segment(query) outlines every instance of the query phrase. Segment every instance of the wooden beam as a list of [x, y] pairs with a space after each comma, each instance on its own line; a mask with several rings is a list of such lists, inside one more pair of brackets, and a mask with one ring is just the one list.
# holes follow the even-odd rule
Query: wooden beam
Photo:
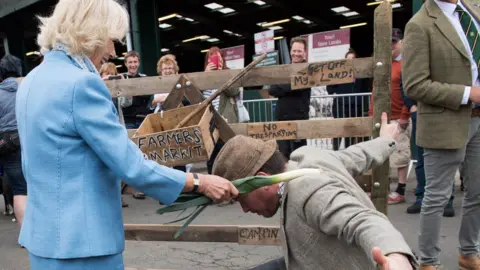
[[241, 79], [246, 75], [258, 64], [268, 55], [264, 53], [258, 57], [244, 68], [240, 72], [230, 79], [212, 94], [207, 98], [196, 108], [190, 113], [181, 120], [175, 127], [176, 130], [182, 127], [189, 121], [197, 114], [211, 104], [213, 100], [223, 93], [228, 89], [230, 89], [233, 84]]
[[[235, 134], [223, 117], [215, 110], [213, 111], [214, 117], [214, 122], [216, 127], [219, 131], [220, 137], [224, 142], [228, 141], [231, 138], [235, 136]], [[188, 100], [193, 104], [197, 104], [202, 102], [206, 99], [204, 97], [198, 88], [194, 83], [191, 83], [185, 91], [185, 95]], [[189, 80], [186, 76], [184, 77]]]
[[[181, 74], [161, 77], [156, 76], [148, 77], [136, 78], [125, 80], [115, 80], [105, 81], [112, 94], [112, 97], [125, 96], [151, 95], [161, 93], [169, 93], [180, 78]], [[277, 84], [291, 84], [291, 75], [295, 75], [300, 71], [307, 69], [310, 63], [308, 63], [255, 67], [250, 73], [231, 86], [234, 87], [240, 87], [259, 86]], [[213, 89], [218, 89], [230, 79], [240, 73], [242, 69], [234, 70], [223, 70], [211, 72], [198, 72], [185, 74], [200, 90]], [[354, 73], [357, 78], [369, 78], [373, 76], [373, 65], [372, 58], [358, 58], [353, 60]]]
[[176, 239], [174, 239], [174, 234], [182, 225], [168, 225], [146, 224], [124, 224], [125, 234], [125, 240], [138, 241], [162, 241], [185, 242], [213, 242], [236, 243], [243, 245], [280, 245], [279, 226], [256, 226], [248, 225], [244, 226], [228, 225], [189, 225], [181, 235]]
[[[279, 140], [302, 139], [330, 138], [353, 137], [364, 137], [372, 135], [372, 118], [368, 117], [361, 117], [357, 118], [345, 118], [318, 120], [305, 120], [289, 121], [273, 122], [251, 123], [230, 124], [234, 132], [237, 134], [247, 135], [255, 138], [264, 139], [275, 139]], [[284, 127], [290, 123], [294, 123], [297, 128], [288, 128]], [[292, 131], [295, 131], [295, 135], [292, 137]], [[271, 126], [277, 125], [276, 129]]]
[[145, 268], [138, 268], [130, 267], [126, 267], [125, 270], [172, 270], [170, 269], [161, 269]]
[[[265, 140], [272, 139], [280, 140], [301, 139], [331, 138], [352, 137], [366, 137], [372, 135], [373, 126], [372, 117], [360, 117], [356, 118], [343, 118], [319, 120], [303, 120], [291, 121], [271, 122], [249, 123], [228, 124], [236, 135], [243, 135]], [[131, 139], [136, 130], [129, 128], [128, 133]], [[287, 128], [288, 125], [293, 125], [296, 127]]]
[[[381, 123], [381, 116], [382, 112], [387, 112], [390, 120], [391, 112], [391, 75], [392, 61], [391, 46], [392, 24], [392, 7], [388, 1], [384, 1], [375, 9], [374, 16], [374, 61], [375, 65], [374, 76], [374, 86], [373, 97], [374, 101], [373, 116], [373, 123]], [[372, 174], [374, 185], [371, 195], [372, 200], [377, 210], [387, 215], [387, 210], [388, 202], [387, 197], [389, 189], [389, 159], [382, 165], [374, 169]], [[379, 137], [379, 129], [375, 129], [373, 133], [373, 137]]]

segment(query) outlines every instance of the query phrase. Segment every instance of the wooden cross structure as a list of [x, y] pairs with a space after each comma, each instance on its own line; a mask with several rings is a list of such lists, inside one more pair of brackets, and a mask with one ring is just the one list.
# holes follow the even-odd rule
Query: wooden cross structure
[[[373, 117], [365, 117], [319, 120], [281, 121], [275, 122], [229, 124], [213, 109], [213, 121], [221, 139], [227, 141], [238, 133], [262, 139], [270, 139], [269, 133], [265, 132], [265, 127], [283, 130], [286, 135], [276, 137], [277, 140], [326, 138], [379, 136], [381, 112], [387, 112], [390, 118], [391, 74], [391, 65], [392, 61], [391, 48], [392, 8], [389, 2], [386, 0], [375, 9], [374, 20], [374, 56], [369, 58], [345, 59], [315, 63], [306, 63], [259, 67], [255, 68], [231, 86], [234, 87], [245, 87], [278, 84], [292, 84], [292, 89], [323, 85], [353, 82], [355, 78], [374, 78], [374, 100]], [[160, 77], [147, 77], [124, 80], [114, 80], [106, 82], [113, 97], [124, 96], [151, 95], [161, 93], [170, 93], [163, 106], [166, 110], [179, 107], [183, 96], [194, 105], [204, 100], [201, 90], [220, 88], [231, 78], [238, 74], [242, 70], [223, 70], [212, 72], [200, 72]], [[159, 225], [125, 224], [125, 240], [152, 241], [232, 242], [242, 244], [279, 245], [278, 227], [252, 226], [216, 226], [190, 225], [178, 239], [174, 240], [173, 235], [178, 228], [178, 225]], [[359, 178], [358, 182], [366, 190], [371, 191], [371, 198], [378, 211], [387, 214], [387, 197], [389, 189], [389, 161], [372, 170], [371, 174]], [[135, 130], [129, 130], [129, 135], [135, 134]]]

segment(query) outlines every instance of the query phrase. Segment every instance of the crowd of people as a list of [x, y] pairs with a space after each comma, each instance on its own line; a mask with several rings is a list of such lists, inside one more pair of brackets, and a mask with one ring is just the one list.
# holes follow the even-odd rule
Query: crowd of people
[[[392, 30], [391, 109], [389, 122], [386, 112], [382, 113], [379, 138], [349, 144], [342, 150], [338, 138], [333, 151], [306, 146], [306, 140], [265, 141], [239, 135], [227, 141], [218, 141], [207, 165], [208, 174], [191, 173], [187, 165], [170, 168], [144, 158], [143, 154], [128, 136], [127, 129], [137, 129], [147, 115], [162, 108], [169, 94], [112, 98], [105, 81], [145, 77], [139, 71], [141, 59], [137, 52], [129, 51], [125, 56], [126, 73], [120, 73], [108, 60], [115, 55], [113, 42], [124, 38], [129, 28], [129, 15], [125, 8], [114, 0], [60, 0], [49, 17], [40, 18], [40, 30], [37, 40], [44, 58], [41, 64], [23, 77], [21, 60], [9, 54], [0, 60], [0, 163], [12, 187], [14, 213], [20, 227], [19, 244], [27, 249], [32, 269], [123, 269], [124, 234], [121, 205], [127, 207], [121, 195], [126, 186], [132, 187], [136, 199], [153, 198], [166, 205], [172, 204], [181, 193], [192, 192], [203, 194], [218, 204], [238, 201], [243, 210], [269, 217], [279, 214], [283, 256], [253, 269], [405, 269], [439, 270], [439, 244], [441, 216], [455, 216], [452, 205], [456, 171], [460, 170], [465, 191], [459, 239], [460, 247], [459, 268], [469, 270], [480, 269], [478, 237], [480, 229], [480, 189], [477, 185], [480, 138], [480, 82], [478, 78], [480, 51], [476, 46], [480, 17], [475, 5], [468, 0], [428, 0], [407, 25], [404, 39], [401, 29]], [[398, 175], [398, 185], [388, 196], [388, 204], [405, 203], [407, 169], [411, 159], [410, 143], [413, 136], [415, 153], [417, 186], [415, 202], [405, 210], [409, 213], [420, 213], [419, 255], [415, 256], [405, 239], [384, 215], [376, 210], [367, 194], [359, 186], [353, 178], [389, 160]], [[269, 94], [277, 98], [276, 119], [281, 121], [309, 119], [311, 88], [292, 90], [289, 84], [269, 86]], [[304, 175], [286, 184], [274, 184], [240, 195], [230, 181], [254, 175], [273, 175], [302, 168], [315, 168], [315, 173]], [[221, 94], [212, 104], [228, 123], [239, 122], [237, 102], [241, 102], [242, 88], [232, 88]], [[211, 47], [205, 56], [204, 72], [228, 69], [219, 47]], [[158, 59], [157, 68], [158, 76], [170, 76], [180, 73], [175, 55], [167, 54]], [[307, 41], [302, 38], [292, 38], [290, 44], [291, 63], [306, 63]], [[327, 87], [328, 94], [361, 93], [369, 87], [367, 81], [357, 80], [350, 84]], [[358, 109], [357, 99], [336, 106]], [[218, 89], [208, 89], [202, 92], [206, 99]], [[344, 58], [356, 58], [355, 52], [349, 49]], [[369, 115], [373, 115], [374, 94], [371, 96]], [[190, 105], [187, 99], [181, 99], [184, 106]], [[352, 116], [336, 114], [339, 118]]]

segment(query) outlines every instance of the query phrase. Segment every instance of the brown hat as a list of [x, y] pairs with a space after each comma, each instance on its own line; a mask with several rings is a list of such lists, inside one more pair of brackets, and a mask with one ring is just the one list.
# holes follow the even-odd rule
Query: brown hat
[[215, 159], [212, 171], [214, 175], [220, 176], [231, 181], [255, 175], [272, 156], [277, 149], [277, 145], [276, 140], [265, 141], [241, 135], [237, 135], [228, 141], [222, 148]]

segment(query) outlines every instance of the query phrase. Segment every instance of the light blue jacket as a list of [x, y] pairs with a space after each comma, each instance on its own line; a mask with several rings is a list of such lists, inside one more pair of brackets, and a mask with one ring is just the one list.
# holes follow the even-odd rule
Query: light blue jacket
[[32, 254], [42, 257], [61, 259], [117, 254], [124, 251], [124, 232], [121, 207], [120, 179], [137, 189], [167, 205], [172, 203], [178, 197], [184, 186], [187, 177], [184, 172], [162, 166], [152, 161], [145, 160], [142, 153], [134, 143], [128, 138], [127, 131], [119, 122], [117, 112], [113, 104], [111, 95], [105, 84], [98, 75], [77, 68], [64, 52], [53, 51], [46, 54], [43, 62], [25, 77], [19, 86], [16, 102], [16, 115], [22, 148], [22, 164], [29, 191], [25, 216], [20, 234], [19, 243], [27, 248]]

